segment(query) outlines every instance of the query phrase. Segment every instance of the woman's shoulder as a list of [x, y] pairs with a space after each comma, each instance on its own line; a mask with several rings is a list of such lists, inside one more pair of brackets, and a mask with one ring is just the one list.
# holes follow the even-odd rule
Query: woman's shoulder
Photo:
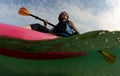
[[67, 23], [71, 25], [74, 23], [70, 20], [68, 20]]
[[71, 20], [67, 20], [67, 22], [73, 22]]

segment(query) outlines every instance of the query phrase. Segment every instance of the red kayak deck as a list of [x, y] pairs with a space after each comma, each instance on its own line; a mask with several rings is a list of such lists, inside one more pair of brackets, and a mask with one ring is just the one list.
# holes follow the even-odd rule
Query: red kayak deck
[[48, 40], [58, 38], [60, 37], [51, 34], [40, 32], [39, 32], [32, 30], [27, 29], [17, 26], [15, 26], [7, 24], [0, 23], [0, 36], [6, 36], [19, 39], [28, 40]]

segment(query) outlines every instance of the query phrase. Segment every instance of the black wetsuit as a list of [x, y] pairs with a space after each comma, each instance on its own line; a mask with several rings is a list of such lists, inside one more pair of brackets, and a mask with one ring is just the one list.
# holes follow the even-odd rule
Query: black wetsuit
[[35, 30], [41, 32], [49, 33], [49, 29], [45, 28], [43, 25], [36, 23], [37, 24], [32, 24], [30, 25], [32, 30]]

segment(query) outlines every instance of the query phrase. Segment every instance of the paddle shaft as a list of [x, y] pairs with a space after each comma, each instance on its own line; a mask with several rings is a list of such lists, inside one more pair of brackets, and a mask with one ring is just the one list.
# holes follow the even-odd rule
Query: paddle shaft
[[[48, 24], [61, 31], [66, 33], [67, 34], [71, 36], [72, 35], [61, 28], [59, 28], [49, 22], [48, 23]], [[45, 20], [40, 18], [37, 16], [30, 14], [30, 16], [34, 17], [36, 19], [40, 20], [44, 22]]]

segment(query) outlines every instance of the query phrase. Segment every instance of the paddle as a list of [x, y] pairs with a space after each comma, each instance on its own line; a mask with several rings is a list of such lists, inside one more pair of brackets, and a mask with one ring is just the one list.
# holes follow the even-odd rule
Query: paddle
[[[31, 12], [24, 7], [21, 7], [18, 11], [19, 14], [25, 16], [31, 16], [35, 18], [36, 19], [40, 20], [44, 22], [46, 20], [39, 18], [39, 17], [34, 15], [30, 13]], [[59, 30], [64, 32], [69, 35], [71, 35], [71, 34], [67, 32], [60, 28], [58, 28], [54, 25], [49, 22], [48, 23], [48, 24]]]

